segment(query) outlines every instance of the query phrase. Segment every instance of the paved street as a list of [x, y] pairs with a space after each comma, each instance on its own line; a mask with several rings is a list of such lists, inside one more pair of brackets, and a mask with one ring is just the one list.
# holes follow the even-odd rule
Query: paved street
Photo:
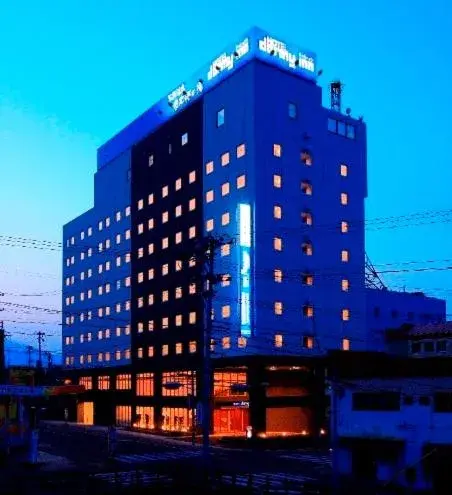
[[[200, 447], [178, 440], [118, 430], [117, 450], [114, 461], [107, 462], [106, 430], [101, 428], [59, 424], [46, 424], [41, 427], [40, 451], [67, 459], [76, 468], [90, 471], [96, 473], [96, 478], [107, 483], [114, 483], [125, 486], [135, 483], [138, 476], [140, 484], [145, 485], [156, 482], [161, 483], [177, 469], [187, 466], [187, 472], [199, 471], [201, 455]], [[293, 486], [298, 488], [307, 483], [326, 478], [330, 474], [331, 462], [328, 452], [321, 452], [311, 449], [267, 451], [223, 448], [216, 446], [211, 448], [212, 456], [212, 465], [216, 472], [220, 473], [222, 484], [247, 487], [259, 491], [264, 487], [271, 491], [285, 490], [289, 492]]]

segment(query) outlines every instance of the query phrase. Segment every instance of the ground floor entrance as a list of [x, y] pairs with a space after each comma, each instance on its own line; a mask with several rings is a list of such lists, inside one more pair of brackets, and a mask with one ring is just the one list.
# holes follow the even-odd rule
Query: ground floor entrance
[[225, 407], [225, 408], [216, 409], [214, 412], [214, 434], [245, 434], [247, 425], [249, 427], [249, 409], [232, 407], [230, 408]]
[[89, 425], [94, 425], [94, 402], [79, 402], [77, 405], [77, 422], [82, 424]]

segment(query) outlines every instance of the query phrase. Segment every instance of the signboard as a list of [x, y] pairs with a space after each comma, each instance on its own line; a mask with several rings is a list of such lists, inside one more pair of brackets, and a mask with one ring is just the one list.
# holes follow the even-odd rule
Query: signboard
[[239, 276], [239, 281], [240, 321], [241, 335], [246, 337], [251, 336], [251, 243], [251, 208], [249, 204], [239, 204], [239, 254], [240, 258], [239, 267], [240, 271]]

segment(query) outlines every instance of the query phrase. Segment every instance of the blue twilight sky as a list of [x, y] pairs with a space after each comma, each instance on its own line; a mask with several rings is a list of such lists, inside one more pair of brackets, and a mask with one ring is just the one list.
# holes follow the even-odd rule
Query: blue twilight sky
[[[450, 144], [452, 140], [448, 97], [452, 76], [452, 3], [448, 0], [311, 1], [297, 0], [199, 0], [195, 2], [146, 0], [0, 1], [0, 235], [61, 241], [61, 225], [91, 206], [97, 147], [217, 54], [254, 24], [276, 36], [315, 51], [323, 74], [319, 82], [325, 89], [329, 81], [337, 77], [346, 82], [344, 100], [356, 116], [363, 115], [368, 126], [369, 197], [366, 206], [368, 219], [452, 209]], [[445, 270], [411, 271], [419, 267], [443, 267], [452, 265], [451, 213], [404, 220], [400, 226], [393, 222], [368, 230], [367, 250], [375, 265], [393, 263], [389, 268], [411, 270], [384, 276], [394, 287], [425, 288], [428, 293], [452, 299], [452, 271]], [[4, 292], [3, 302], [60, 309], [60, 252], [5, 246], [0, 237], [0, 292]], [[14, 341], [35, 345], [34, 331], [41, 326], [50, 334], [46, 346], [52, 350], [59, 350], [57, 316], [39, 310], [8, 305], [1, 314]], [[21, 348], [14, 342], [11, 360]]]

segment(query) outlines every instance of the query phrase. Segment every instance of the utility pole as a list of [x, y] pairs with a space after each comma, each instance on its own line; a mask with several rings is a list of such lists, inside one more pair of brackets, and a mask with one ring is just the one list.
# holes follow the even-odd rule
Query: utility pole
[[5, 359], [5, 337], [4, 322], [0, 320], [0, 383], [5, 383], [6, 374]]
[[40, 369], [42, 368], [42, 344], [44, 340], [45, 334], [44, 332], [39, 331], [37, 332], [38, 342], [38, 355], [37, 368]]
[[226, 242], [224, 238], [217, 238], [211, 236], [203, 238], [197, 246], [194, 258], [202, 264], [201, 280], [202, 292], [204, 303], [203, 359], [202, 362], [202, 419], [202, 448], [204, 463], [208, 467], [210, 456], [211, 403], [212, 376], [211, 363], [212, 316], [212, 312], [214, 291], [214, 286], [222, 280], [222, 275], [215, 274], [214, 270], [215, 252], [219, 247]]

